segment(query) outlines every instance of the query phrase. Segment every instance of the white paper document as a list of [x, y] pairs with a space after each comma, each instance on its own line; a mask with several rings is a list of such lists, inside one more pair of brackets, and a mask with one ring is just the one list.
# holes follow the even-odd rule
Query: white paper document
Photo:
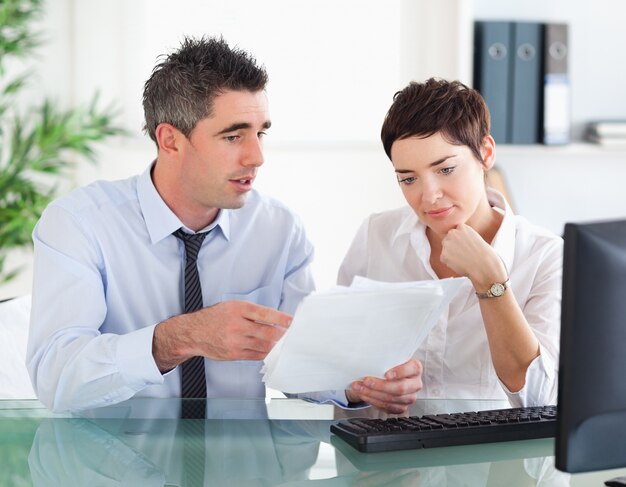
[[296, 393], [346, 389], [352, 382], [365, 376], [383, 377], [387, 370], [408, 360], [434, 326], [466, 278], [455, 278], [432, 281], [387, 283], [356, 277], [350, 287], [339, 287], [309, 295], [300, 304], [289, 329], [266, 357], [262, 371], [263, 380], [268, 387], [288, 393]]

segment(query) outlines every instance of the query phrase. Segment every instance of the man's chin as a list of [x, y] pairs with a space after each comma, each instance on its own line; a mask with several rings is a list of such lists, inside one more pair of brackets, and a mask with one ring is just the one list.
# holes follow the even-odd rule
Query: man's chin
[[225, 204], [221, 206], [221, 208], [228, 209], [237, 209], [241, 208], [245, 205], [247, 198], [247, 194], [243, 195], [242, 195], [237, 198], [225, 203]]

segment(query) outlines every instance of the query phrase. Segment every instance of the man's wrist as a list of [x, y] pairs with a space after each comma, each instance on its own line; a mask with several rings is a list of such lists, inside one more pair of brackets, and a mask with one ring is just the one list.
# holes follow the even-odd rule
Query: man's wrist
[[161, 373], [165, 373], [171, 370], [192, 356], [181, 351], [181, 346], [180, 335], [169, 332], [175, 327], [180, 329], [183, 326], [178, 327], [175, 321], [178, 317], [174, 317], [157, 324], [154, 329], [152, 345], [152, 352], [155, 362]]

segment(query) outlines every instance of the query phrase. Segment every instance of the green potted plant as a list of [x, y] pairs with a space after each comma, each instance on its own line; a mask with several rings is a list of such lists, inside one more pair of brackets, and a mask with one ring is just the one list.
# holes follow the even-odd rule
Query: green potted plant
[[123, 133], [122, 129], [114, 124], [115, 113], [109, 108], [99, 110], [97, 93], [88, 106], [65, 110], [60, 108], [48, 97], [35, 106], [25, 106], [17, 101], [32, 76], [28, 71], [12, 74], [16, 65], [27, 61], [42, 41], [41, 34], [34, 29], [33, 24], [43, 16], [43, 0], [5, 0], [0, 3], [0, 284], [14, 278], [20, 269], [5, 270], [5, 265], [8, 252], [31, 245], [31, 233], [44, 208], [58, 194], [60, 182], [67, 177], [74, 164], [82, 159], [95, 161], [95, 145], [110, 136]]

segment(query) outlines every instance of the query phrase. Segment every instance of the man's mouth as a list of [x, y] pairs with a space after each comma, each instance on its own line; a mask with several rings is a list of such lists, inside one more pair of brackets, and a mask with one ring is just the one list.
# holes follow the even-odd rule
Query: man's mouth
[[232, 178], [230, 180], [234, 182], [238, 182], [243, 184], [252, 182], [255, 178], [255, 174], [251, 174], [253, 175], [244, 175]]
[[237, 186], [240, 191], [247, 191], [252, 188], [252, 184], [254, 180], [254, 176], [245, 176], [243, 177], [230, 179], [230, 182]]

